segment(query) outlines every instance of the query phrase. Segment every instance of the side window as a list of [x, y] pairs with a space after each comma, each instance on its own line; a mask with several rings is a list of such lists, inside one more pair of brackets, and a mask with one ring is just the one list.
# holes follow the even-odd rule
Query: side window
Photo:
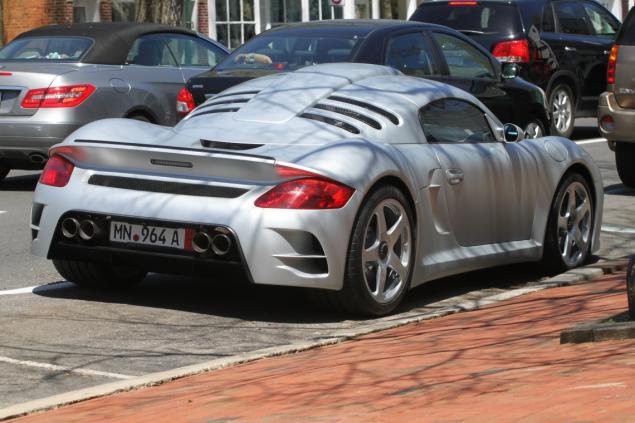
[[431, 52], [433, 51], [430, 44], [422, 33], [412, 33], [395, 37], [389, 41], [386, 55], [385, 64], [399, 70], [408, 75], [421, 76], [434, 75], [440, 73], [437, 65]]
[[555, 32], [555, 20], [551, 3], [546, 3], [544, 9], [542, 19], [542, 32]]
[[175, 67], [177, 65], [172, 54], [169, 50], [162, 35], [154, 34], [156, 35], [151, 35], [139, 37], [133, 44], [128, 54], [126, 62], [127, 64], [131, 64], [145, 66], [168, 66]]
[[485, 113], [475, 105], [465, 100], [447, 98], [431, 102], [419, 111], [420, 123], [428, 143], [472, 143], [495, 142], [496, 138], [485, 118]]
[[617, 20], [603, 9], [596, 5], [585, 1], [583, 5], [592, 27], [594, 31], [595, 35], [606, 36], [613, 36], [618, 32], [620, 24]]
[[434, 36], [441, 49], [443, 55], [447, 63], [450, 76], [465, 78], [495, 78], [495, 72], [489, 58], [475, 47], [464, 41], [454, 36], [447, 34], [434, 32]]
[[584, 11], [577, 1], [557, 1], [552, 4], [558, 19], [560, 32], [568, 34], [586, 35], [590, 34], [584, 16]]
[[198, 38], [192, 36], [177, 34], [166, 34], [165, 38], [171, 51], [176, 59], [179, 65], [191, 67], [199, 67], [211, 68], [221, 61], [226, 54], [212, 44]]

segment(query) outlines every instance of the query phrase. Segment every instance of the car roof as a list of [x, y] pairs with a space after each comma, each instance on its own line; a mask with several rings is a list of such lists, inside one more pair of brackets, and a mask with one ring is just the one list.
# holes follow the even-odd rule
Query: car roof
[[121, 65], [125, 63], [129, 50], [136, 39], [141, 36], [158, 33], [173, 33], [191, 35], [196, 35], [196, 32], [183, 28], [159, 24], [122, 22], [113, 23], [86, 23], [44, 26], [20, 34], [15, 40], [30, 37], [84, 37], [94, 39], [94, 44], [82, 59], [82, 63]]
[[383, 19], [336, 19], [329, 20], [302, 22], [291, 23], [279, 26], [266, 32], [269, 33], [282, 32], [290, 30], [307, 30], [307, 31], [319, 29], [350, 30], [350, 32], [367, 34], [376, 30], [383, 29], [402, 29], [412, 27], [439, 27], [439, 25], [414, 21], [410, 21]]

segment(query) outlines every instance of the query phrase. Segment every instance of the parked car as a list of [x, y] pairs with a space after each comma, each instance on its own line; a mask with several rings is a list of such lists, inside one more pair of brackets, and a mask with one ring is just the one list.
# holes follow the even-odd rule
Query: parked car
[[189, 102], [178, 106], [185, 112], [226, 88], [258, 76], [291, 71], [304, 66], [332, 62], [353, 62], [389, 65], [409, 75], [442, 81], [466, 90], [484, 102], [501, 120], [519, 125], [532, 137], [538, 137], [544, 134], [549, 125], [545, 96], [541, 89], [516, 76], [515, 64], [503, 70], [497, 60], [479, 45], [461, 34], [448, 28], [411, 22], [371, 20], [338, 20], [286, 25], [268, 31], [255, 37], [239, 48], [213, 69], [190, 79], [184, 91], [184, 98], [191, 94]]
[[549, 0], [461, 1], [428, 1], [421, 4], [410, 19], [450, 26], [467, 35], [490, 51], [503, 62], [520, 64], [522, 77], [546, 90], [552, 121], [552, 134], [569, 137], [573, 131], [575, 117], [597, 116], [598, 95], [603, 91], [609, 53], [620, 24], [610, 12], [594, 0]]
[[627, 186], [635, 189], [635, 79], [632, 75], [635, 75], [635, 9], [631, 9], [617, 37], [609, 58], [607, 79], [608, 85], [607, 91], [602, 94], [600, 98], [598, 111], [599, 127], [601, 135], [609, 140], [609, 145], [615, 152], [616, 165], [621, 181]]
[[195, 110], [174, 128], [122, 119], [103, 120], [86, 125], [53, 149], [35, 192], [31, 224], [33, 253], [51, 259], [64, 279], [88, 287], [127, 286], [141, 281], [148, 272], [198, 273], [209, 278], [223, 265], [241, 268], [253, 283], [316, 288], [316, 295], [347, 310], [378, 316], [393, 311], [409, 288], [443, 276], [506, 263], [543, 260], [555, 269], [567, 269], [583, 264], [591, 252], [597, 251], [604, 193], [597, 167], [589, 155], [572, 141], [557, 137], [521, 141], [523, 131], [515, 125], [503, 126], [491, 111], [466, 91], [439, 82], [404, 76], [401, 72], [385, 66], [339, 63], [310, 66], [291, 73], [255, 79], [226, 90]]
[[215, 65], [229, 52], [218, 43], [185, 29], [161, 25], [129, 23], [92, 23], [46, 26], [24, 33], [0, 50], [0, 180], [12, 169], [41, 169], [46, 161], [48, 148], [61, 141], [80, 126], [97, 119], [112, 117], [124, 117], [166, 125], [176, 124], [174, 105], [178, 92], [188, 78], [206, 68]]

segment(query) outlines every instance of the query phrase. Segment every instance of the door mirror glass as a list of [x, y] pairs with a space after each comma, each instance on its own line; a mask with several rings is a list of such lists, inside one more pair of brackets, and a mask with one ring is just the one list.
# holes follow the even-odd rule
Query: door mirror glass
[[518, 77], [520, 73], [520, 69], [517, 63], [503, 63], [502, 68], [501, 75], [503, 79], [512, 79]]
[[518, 125], [508, 123], [504, 125], [504, 141], [508, 143], [512, 143], [520, 141], [524, 138], [524, 132]]

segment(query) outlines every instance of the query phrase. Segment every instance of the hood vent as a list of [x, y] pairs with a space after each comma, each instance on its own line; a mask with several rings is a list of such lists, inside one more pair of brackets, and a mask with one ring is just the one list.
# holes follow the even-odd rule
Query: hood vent
[[329, 100], [336, 101], [353, 105], [363, 108], [378, 114], [386, 118], [395, 125], [399, 125], [399, 120], [396, 115], [386, 110], [371, 104], [361, 101], [339, 96], [333, 96], [328, 97]]
[[208, 114], [232, 112], [236, 112], [245, 104], [254, 98], [260, 91], [241, 91], [231, 93], [218, 95], [204, 103], [195, 109], [187, 118], [193, 118], [199, 116]]
[[378, 121], [367, 116], [349, 109], [344, 108], [337, 106], [326, 104], [316, 104], [313, 108], [327, 111], [343, 115], [360, 121], [370, 126], [375, 129], [379, 130], [382, 128], [380, 123]]
[[325, 123], [339, 128], [347, 131], [353, 134], [359, 134], [360, 130], [354, 126], [340, 120], [321, 115], [312, 113], [304, 113], [299, 116], [302, 118], [313, 120]]

